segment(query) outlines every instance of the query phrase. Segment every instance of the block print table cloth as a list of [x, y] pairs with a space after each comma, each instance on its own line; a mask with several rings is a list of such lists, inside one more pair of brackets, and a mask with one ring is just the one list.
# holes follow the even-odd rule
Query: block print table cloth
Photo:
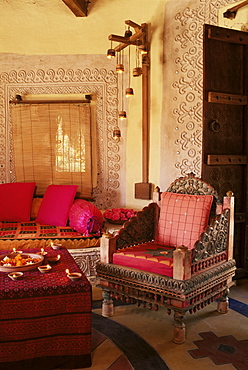
[[[81, 272], [73, 258], [65, 248], [54, 250], [50, 247], [46, 249], [48, 256], [60, 254], [61, 258], [57, 264], [51, 265], [52, 269], [49, 273], [41, 274], [38, 269], [24, 272], [23, 278], [13, 282], [6, 272], [0, 272], [0, 325], [1, 329], [0, 342], [0, 369], [48, 370], [56, 368], [76, 368], [89, 367], [91, 363], [91, 285], [83, 273], [81, 279], [73, 282], [69, 280], [65, 271], [67, 268], [71, 272]], [[1, 255], [10, 253], [10, 251], [1, 251]], [[32, 253], [36, 253], [40, 251], [33, 248]]]

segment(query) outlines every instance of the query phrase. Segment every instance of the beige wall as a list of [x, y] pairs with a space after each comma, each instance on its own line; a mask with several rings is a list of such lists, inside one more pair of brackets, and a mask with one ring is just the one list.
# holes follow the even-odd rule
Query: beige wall
[[[8, 1], [2, 0], [0, 7], [0, 33], [1, 37], [0, 52], [7, 53], [38, 55], [81, 54], [105, 54], [110, 45], [108, 37], [110, 33], [121, 35], [125, 32], [125, 20], [129, 19], [139, 24], [148, 23], [152, 40], [151, 51], [151, 81], [150, 140], [151, 144], [150, 159], [150, 173], [149, 182], [159, 185], [160, 148], [161, 103], [162, 85], [162, 66], [161, 62], [163, 50], [163, 28], [164, 10], [167, 0], [124, 0], [91, 0], [88, 16], [83, 18], [75, 16], [61, 0], [14, 0]], [[126, 136], [121, 139], [126, 146], [126, 207], [140, 208], [148, 202], [134, 198], [134, 183], [142, 181], [141, 160], [141, 78], [135, 78], [132, 83], [136, 95], [129, 100], [128, 117], [125, 127], [121, 127]]]
[[[121, 35], [125, 32], [125, 20], [129, 19], [139, 24], [148, 23], [151, 41], [150, 96], [150, 145], [149, 182], [161, 186], [164, 190], [171, 180], [189, 170], [200, 173], [201, 157], [201, 138], [198, 134], [201, 130], [201, 122], [200, 109], [192, 114], [195, 121], [195, 132], [187, 126], [196, 103], [188, 103], [188, 110], [180, 105], [187, 103], [186, 88], [196, 90], [199, 108], [201, 104], [201, 84], [187, 79], [189, 69], [185, 69], [184, 58], [192, 46], [196, 46], [196, 53], [191, 60], [194, 71], [201, 71], [200, 55], [202, 51], [200, 31], [197, 40], [194, 33], [195, 23], [199, 29], [204, 22], [239, 29], [240, 23], [247, 24], [247, 6], [240, 10], [234, 23], [222, 19], [223, 10], [242, 1], [217, 0], [91, 0], [88, 17], [77, 18], [61, 0], [1, 0], [0, 11], [0, 53], [9, 53], [35, 55], [86, 55], [94, 60], [99, 54], [104, 56], [110, 45], [108, 38], [111, 33]], [[127, 123], [120, 125], [123, 135], [121, 142], [122, 152], [125, 157], [121, 163], [121, 184], [123, 196], [121, 205], [138, 209], [147, 204], [145, 200], [134, 199], [134, 184], [142, 181], [141, 150], [141, 78], [136, 78], [131, 81], [136, 95], [129, 100]], [[193, 159], [188, 154], [192, 147], [199, 152]], [[179, 117], [185, 117], [183, 125]], [[132, 55], [132, 65], [134, 65], [134, 55]], [[192, 41], [188, 36], [192, 34]], [[109, 62], [106, 58], [106, 67]], [[198, 65], [194, 62], [199, 59]]]

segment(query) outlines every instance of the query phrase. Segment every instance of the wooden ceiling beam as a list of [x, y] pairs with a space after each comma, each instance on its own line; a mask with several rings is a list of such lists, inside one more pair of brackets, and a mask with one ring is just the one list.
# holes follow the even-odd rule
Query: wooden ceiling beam
[[241, 3], [233, 7], [228, 9], [223, 15], [225, 18], [234, 19], [236, 16], [237, 11], [241, 8], [247, 5], [248, 5], [248, 0], [246, 0]]
[[85, 0], [62, 0], [77, 17], [86, 17], [87, 15], [87, 13], [89, 1]]

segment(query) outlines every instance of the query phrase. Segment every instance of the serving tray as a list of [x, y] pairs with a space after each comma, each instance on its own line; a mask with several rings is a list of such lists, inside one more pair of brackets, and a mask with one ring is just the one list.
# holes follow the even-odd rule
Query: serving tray
[[[0, 271], [5, 272], [25, 271], [27, 271], [35, 269], [43, 263], [44, 258], [42, 255], [29, 253], [20, 253], [20, 256], [23, 258], [28, 258], [37, 259], [37, 261], [33, 263], [28, 264], [19, 266], [3, 266], [0, 264]], [[12, 259], [19, 253], [12, 253], [7, 255], [5, 254], [0, 256], [0, 262], [7, 256], [8, 257]]]

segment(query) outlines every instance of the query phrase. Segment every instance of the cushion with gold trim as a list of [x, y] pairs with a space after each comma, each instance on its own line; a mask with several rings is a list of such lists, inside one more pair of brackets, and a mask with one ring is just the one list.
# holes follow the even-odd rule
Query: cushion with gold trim
[[129, 247], [124, 249], [120, 249], [113, 254], [113, 263], [120, 265], [142, 270], [145, 271], [164, 275], [172, 277], [173, 275], [173, 252], [175, 248], [171, 247], [162, 246], [151, 242]]

